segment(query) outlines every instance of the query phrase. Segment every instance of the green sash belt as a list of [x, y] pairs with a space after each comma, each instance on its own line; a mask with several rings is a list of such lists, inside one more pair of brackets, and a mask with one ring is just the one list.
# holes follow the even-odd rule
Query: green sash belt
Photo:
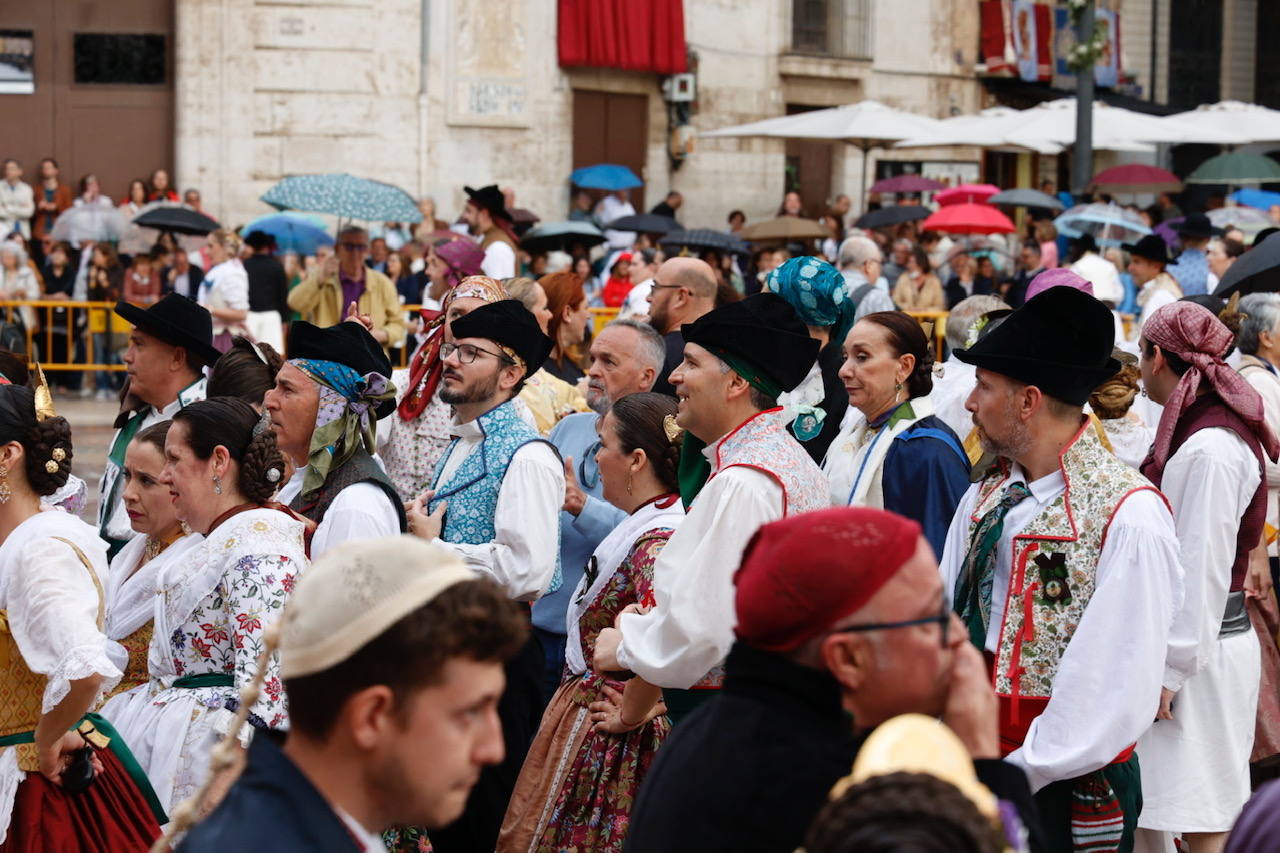
[[192, 689], [206, 687], [234, 687], [234, 678], [230, 673], [222, 672], [210, 672], [180, 677], [172, 683], [172, 687], [182, 689]]
[[[160, 825], [168, 823], [168, 818], [152, 787], [150, 780], [122, 738], [110, 723], [103, 717], [95, 713], [88, 713], [71, 730], [76, 730], [86, 723], [90, 724], [98, 733], [109, 739], [108, 749], [113, 753], [143, 796]], [[0, 747], [34, 743], [34, 729], [0, 737]]]

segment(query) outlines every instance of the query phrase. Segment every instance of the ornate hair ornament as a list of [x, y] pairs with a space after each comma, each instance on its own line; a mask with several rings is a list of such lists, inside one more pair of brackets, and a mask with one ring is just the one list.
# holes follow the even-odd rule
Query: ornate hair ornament
[[273, 467], [266, 471], [265, 475], [268, 482], [273, 483], [277, 483], [282, 479], [282, 474], [279, 468]]
[[34, 391], [34, 400], [35, 414], [38, 423], [53, 417], [57, 417], [57, 413], [54, 407], [52, 396], [48, 386], [41, 366], [38, 362], [35, 366], [37, 381]]
[[264, 409], [260, 417], [254, 426], [252, 432], [252, 437], [256, 437], [269, 429], [271, 425], [270, 413]]
[[676, 417], [672, 415], [666, 415], [663, 420], [663, 428], [666, 436], [669, 443], [674, 444], [680, 440], [683, 434], [684, 430], [677, 424]]

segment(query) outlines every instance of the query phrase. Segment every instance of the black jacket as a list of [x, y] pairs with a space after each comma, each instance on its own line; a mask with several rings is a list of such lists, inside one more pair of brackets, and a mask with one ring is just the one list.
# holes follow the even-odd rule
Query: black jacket
[[249, 310], [256, 312], [276, 311], [280, 313], [282, 320], [287, 320], [291, 315], [287, 301], [288, 289], [288, 279], [280, 260], [273, 255], [265, 254], [255, 254], [242, 261], [249, 283]]
[[679, 327], [664, 336], [665, 361], [660, 374], [655, 381], [652, 391], [675, 397], [675, 391], [669, 380], [670, 375], [683, 361], [684, 342]]
[[272, 850], [276, 853], [362, 853], [362, 846], [312, 783], [264, 732], [259, 731], [249, 746], [247, 767], [211, 815], [192, 829], [177, 849], [181, 853], [224, 853], [228, 851]]
[[[790, 853], [803, 844], [807, 831], [836, 781], [849, 773], [861, 742], [841, 704], [839, 685], [827, 672], [801, 666], [781, 656], [736, 643], [727, 658], [724, 690], [676, 727], [661, 749], [644, 781], [631, 816], [626, 853], [671, 853], [718, 850], [740, 853]], [[1032, 835], [1033, 849], [1038, 849], [1039, 827], [1032, 796], [1023, 771], [1002, 761], [975, 761], [979, 778], [999, 797], [1014, 802]]]

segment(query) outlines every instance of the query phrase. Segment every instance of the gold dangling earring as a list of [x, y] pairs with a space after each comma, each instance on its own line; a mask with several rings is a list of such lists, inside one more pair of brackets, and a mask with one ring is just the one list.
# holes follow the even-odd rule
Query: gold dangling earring
[[220, 476], [216, 475], [213, 478], [215, 494], [221, 495], [223, 491], [221, 480]]
[[0, 504], [7, 503], [11, 499], [12, 493], [7, 479], [8, 469], [0, 469]]
[[900, 397], [903, 391], [903, 384], [899, 381], [895, 386], [895, 403], [900, 402]]
[[630, 471], [628, 475], [627, 488], [627, 494], [632, 496], [633, 490], [633, 475]]

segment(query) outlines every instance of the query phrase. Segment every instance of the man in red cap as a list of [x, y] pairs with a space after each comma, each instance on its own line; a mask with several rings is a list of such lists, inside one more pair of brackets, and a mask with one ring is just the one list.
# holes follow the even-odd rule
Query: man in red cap
[[1011, 762], [1026, 770], [1052, 850], [1131, 850], [1142, 801], [1139, 766], [1132, 746], [1156, 718], [1167, 641], [1182, 583], [1177, 539], [1167, 502], [1149, 482], [1101, 445], [1082, 410], [1090, 392], [1121, 367], [1111, 356], [1115, 334], [1111, 311], [1083, 290], [1058, 286], [1037, 294], [976, 344], [955, 354], [976, 367], [976, 383], [967, 403], [984, 450], [998, 458], [985, 478], [970, 488], [958, 506], [940, 559], [943, 581], [974, 645], [988, 654], [1000, 709], [1001, 748]]
[[804, 842], [805, 832], [837, 779], [848, 773], [864, 733], [896, 715], [915, 712], [943, 718], [970, 750], [981, 779], [1000, 796], [1014, 801], [1028, 815], [1031, 796], [1023, 773], [997, 759], [996, 702], [979, 652], [966, 642], [965, 631], [951, 611], [929, 544], [915, 522], [879, 509], [841, 507], [797, 515], [763, 526], [748, 544], [736, 581], [737, 638], [727, 660], [724, 690], [675, 730], [650, 769], [633, 812], [627, 846], [629, 853], [720, 850], [790, 853]]

